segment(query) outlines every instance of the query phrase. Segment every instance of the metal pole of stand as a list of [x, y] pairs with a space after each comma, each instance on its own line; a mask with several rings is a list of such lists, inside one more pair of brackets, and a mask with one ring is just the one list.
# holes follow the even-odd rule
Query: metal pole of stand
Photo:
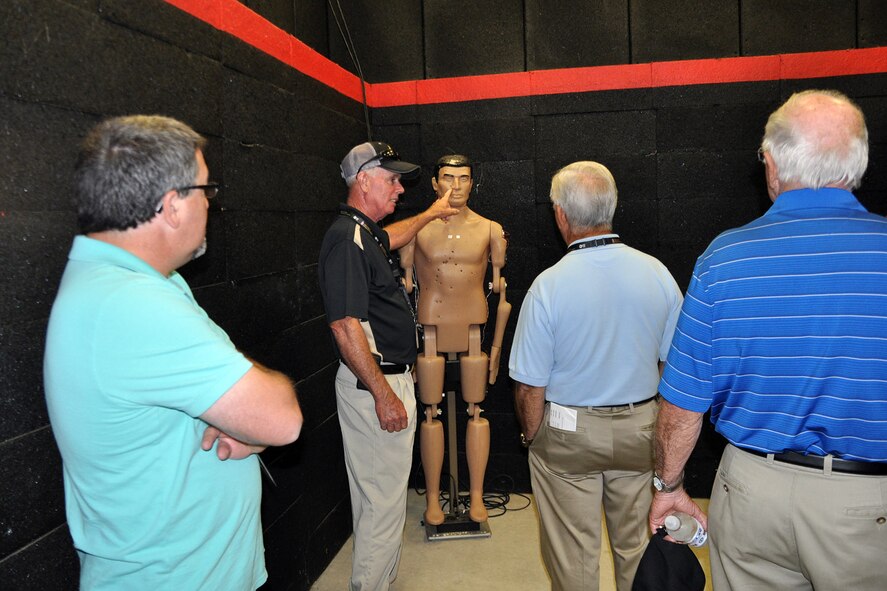
[[446, 393], [447, 399], [448, 450], [449, 460], [450, 506], [449, 515], [455, 517], [459, 516], [457, 509], [459, 494], [458, 458], [457, 441], [456, 391], [450, 391]]

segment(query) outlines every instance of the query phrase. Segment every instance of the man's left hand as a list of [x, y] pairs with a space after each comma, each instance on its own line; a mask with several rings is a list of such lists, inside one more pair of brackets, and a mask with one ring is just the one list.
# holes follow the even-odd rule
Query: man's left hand
[[218, 458], [223, 461], [230, 459], [239, 460], [264, 450], [265, 446], [250, 445], [242, 442], [221, 431], [217, 428], [210, 425], [206, 429], [202, 438], [201, 447], [204, 451], [208, 451], [212, 448], [214, 443], [218, 442], [216, 448], [216, 453]]

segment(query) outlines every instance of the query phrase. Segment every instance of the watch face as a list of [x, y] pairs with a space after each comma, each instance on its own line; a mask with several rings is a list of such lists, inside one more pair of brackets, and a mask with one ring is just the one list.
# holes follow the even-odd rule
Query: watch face
[[662, 491], [664, 488], [664, 484], [662, 480], [657, 476], [653, 476], [653, 484], [654, 488], [658, 491]]

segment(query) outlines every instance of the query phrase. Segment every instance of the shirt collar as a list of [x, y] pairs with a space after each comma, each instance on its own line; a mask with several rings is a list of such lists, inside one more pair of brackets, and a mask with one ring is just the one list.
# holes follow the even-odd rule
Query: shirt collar
[[68, 256], [69, 260], [83, 262], [108, 264], [123, 268], [138, 273], [154, 276], [163, 280], [170, 280], [180, 286], [187, 285], [177, 271], [173, 271], [167, 278], [142, 259], [131, 253], [119, 247], [103, 241], [94, 239], [84, 235], [76, 235]]
[[788, 191], [780, 194], [767, 213], [779, 213], [792, 210], [809, 209], [849, 209], [859, 211], [867, 211], [850, 191], [837, 188], [823, 188], [819, 189], [800, 189]]

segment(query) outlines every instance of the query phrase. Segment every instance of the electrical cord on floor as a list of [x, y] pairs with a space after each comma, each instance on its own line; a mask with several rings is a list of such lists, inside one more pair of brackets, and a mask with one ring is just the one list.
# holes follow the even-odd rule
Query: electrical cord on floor
[[[514, 480], [508, 475], [502, 474], [493, 477], [487, 490], [483, 495], [484, 505], [488, 511], [488, 518], [498, 517], [510, 511], [522, 511], [531, 505], [530, 497], [522, 493], [514, 492]], [[441, 505], [441, 509], [444, 513], [463, 514], [468, 512], [470, 508], [470, 493], [459, 492], [455, 504], [455, 510], [451, 512], [450, 485], [445, 488], [442, 486], [439, 500]], [[513, 497], [518, 497], [526, 502], [520, 506], [516, 507], [507, 507]], [[415, 493], [423, 497], [428, 491], [416, 486]], [[424, 481], [422, 466], [417, 469], [416, 477]], [[452, 477], [447, 475], [448, 480], [452, 483]]]

